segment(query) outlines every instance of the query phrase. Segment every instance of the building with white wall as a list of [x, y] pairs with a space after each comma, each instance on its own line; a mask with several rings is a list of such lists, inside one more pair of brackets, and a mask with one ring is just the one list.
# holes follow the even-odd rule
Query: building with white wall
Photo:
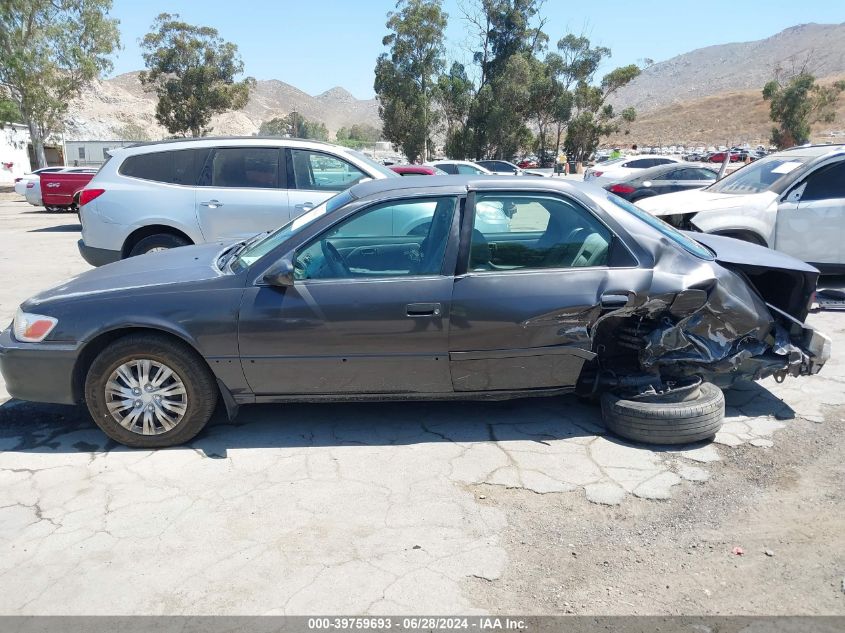
[[5, 123], [0, 131], [0, 185], [9, 185], [14, 183], [15, 179], [31, 171], [29, 153], [30, 136], [28, 129], [25, 125], [10, 123]]

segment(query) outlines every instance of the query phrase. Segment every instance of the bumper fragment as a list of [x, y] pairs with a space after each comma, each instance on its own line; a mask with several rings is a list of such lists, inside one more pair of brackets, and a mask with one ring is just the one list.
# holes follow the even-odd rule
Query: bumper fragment
[[62, 404], [76, 404], [73, 386], [73, 371], [79, 351], [77, 344], [40, 343], [21, 343], [12, 338], [11, 329], [7, 328], [0, 335], [0, 371], [5, 382], [7, 391], [12, 397], [29, 401]]
[[97, 267], [117, 261], [121, 259], [121, 252], [107, 249], [103, 249], [87, 246], [81, 238], [77, 244], [80, 253], [84, 260], [93, 266]]

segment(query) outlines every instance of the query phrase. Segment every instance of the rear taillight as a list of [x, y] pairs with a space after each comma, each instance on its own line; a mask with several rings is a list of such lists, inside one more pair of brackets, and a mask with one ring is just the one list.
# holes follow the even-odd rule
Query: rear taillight
[[79, 199], [79, 206], [81, 207], [95, 199], [104, 193], [106, 191], [103, 189], [99, 189], [95, 188], [93, 189], [83, 189], [80, 194]]
[[592, 174], [592, 176], [596, 177], [600, 177], [603, 173], [602, 171], [593, 171]]
[[635, 188], [629, 185], [623, 184], [615, 184], [609, 188], [609, 192], [610, 191], [617, 194], [629, 194], [634, 192]]
[[28, 181], [26, 185], [27, 190], [28, 189], [30, 189], [34, 188], [35, 184], [34, 181]]

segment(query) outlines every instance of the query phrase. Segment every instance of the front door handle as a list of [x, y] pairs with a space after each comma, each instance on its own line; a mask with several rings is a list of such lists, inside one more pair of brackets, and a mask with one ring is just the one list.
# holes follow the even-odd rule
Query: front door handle
[[625, 306], [628, 302], [629, 298], [627, 294], [615, 293], [606, 293], [601, 295], [600, 301], [601, 303], [601, 307], [606, 309], [613, 308], [620, 308]]
[[212, 200], [200, 202], [200, 205], [213, 209], [215, 208], [222, 207], [224, 204], [215, 199]]
[[441, 303], [411, 303], [406, 306], [406, 315], [410, 317], [439, 317], [442, 312]]
[[312, 209], [315, 205], [313, 203], [309, 202], [304, 202], [306, 203], [302, 203], [295, 205], [295, 208], [304, 211], [308, 211]]

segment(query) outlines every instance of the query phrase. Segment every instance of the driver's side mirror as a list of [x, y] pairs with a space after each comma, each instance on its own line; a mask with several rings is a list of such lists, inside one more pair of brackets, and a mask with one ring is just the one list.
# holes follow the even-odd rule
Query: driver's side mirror
[[278, 287], [286, 287], [293, 286], [294, 282], [294, 266], [291, 259], [286, 257], [277, 262], [266, 271], [262, 279], [265, 284]]

